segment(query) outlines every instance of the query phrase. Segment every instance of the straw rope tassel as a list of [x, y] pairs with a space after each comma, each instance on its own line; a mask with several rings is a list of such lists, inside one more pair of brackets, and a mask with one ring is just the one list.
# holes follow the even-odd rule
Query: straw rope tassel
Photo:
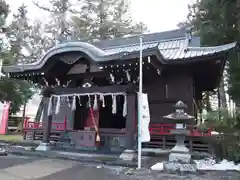
[[52, 97], [50, 97], [48, 105], [48, 111], [47, 112], [48, 116], [52, 115]]
[[55, 112], [55, 114], [59, 114], [60, 110], [61, 101], [61, 97], [59, 96], [58, 95], [57, 100]]
[[116, 103], [116, 96], [114, 95], [112, 95], [112, 114], [116, 114], [117, 110]]
[[102, 100], [102, 107], [105, 107], [105, 100], [103, 95], [100, 95], [100, 99]]
[[86, 108], [91, 108], [91, 98], [89, 94], [88, 96], [88, 101], [86, 106], [88, 107]]
[[126, 95], [124, 95], [124, 99], [123, 110], [123, 117], [126, 117], [127, 113], [127, 99]]
[[79, 103], [80, 106], [82, 106], [81, 101], [81, 97], [82, 96], [78, 95]]
[[66, 98], [68, 106], [71, 107], [70, 101], [68, 95]]
[[72, 105], [72, 111], [75, 111], [76, 109], [76, 96], [73, 96]]
[[97, 96], [98, 95], [94, 95], [94, 101], [93, 110], [97, 110], [98, 109]]

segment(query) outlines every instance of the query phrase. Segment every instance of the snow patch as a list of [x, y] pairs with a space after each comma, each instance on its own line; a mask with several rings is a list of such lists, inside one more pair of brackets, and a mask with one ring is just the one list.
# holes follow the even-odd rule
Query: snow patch
[[195, 164], [196, 163], [198, 171], [199, 170], [207, 170], [222, 171], [233, 170], [240, 171], [240, 164], [236, 165], [235, 165], [233, 161], [229, 161], [225, 160], [225, 159], [218, 163], [216, 163], [216, 161], [212, 159], [207, 159], [209, 160], [194, 160]]
[[151, 170], [158, 171], [162, 171], [164, 167], [163, 162], [159, 162], [157, 163], [151, 167]]
[[[230, 171], [228, 170], [240, 171], [240, 164], [237, 165], [232, 161], [223, 160], [218, 163], [213, 159], [205, 159], [201, 160], [194, 160], [195, 164], [196, 162], [197, 170], [212, 171]], [[157, 163], [151, 167], [151, 170], [158, 171], [162, 171], [164, 169], [164, 165], [163, 162], [159, 162]]]

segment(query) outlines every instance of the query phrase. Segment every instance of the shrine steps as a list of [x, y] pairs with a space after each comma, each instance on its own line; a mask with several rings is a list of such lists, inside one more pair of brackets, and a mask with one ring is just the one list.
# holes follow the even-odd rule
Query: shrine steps
[[[24, 133], [24, 140], [42, 140], [43, 138], [43, 131], [28, 131]], [[51, 132], [50, 137], [50, 141], [59, 141], [59, 139], [64, 132]]]

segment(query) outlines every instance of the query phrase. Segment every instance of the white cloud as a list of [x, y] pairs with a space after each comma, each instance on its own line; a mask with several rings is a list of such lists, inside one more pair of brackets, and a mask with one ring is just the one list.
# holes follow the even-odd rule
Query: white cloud
[[138, 19], [142, 21], [147, 24], [148, 28], [153, 32], [157, 32], [162, 31], [174, 29], [176, 28], [178, 23], [186, 19], [186, 17], [188, 13], [188, 5], [193, 1], [191, 0], [130, 0], [132, 5], [132, 12], [134, 19]]

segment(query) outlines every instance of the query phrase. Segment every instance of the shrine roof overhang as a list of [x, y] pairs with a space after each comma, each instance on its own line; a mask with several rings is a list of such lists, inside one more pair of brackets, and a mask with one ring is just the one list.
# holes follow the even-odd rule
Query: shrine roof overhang
[[[119, 61], [123, 61], [127, 63], [127, 60], [137, 58], [139, 57], [140, 45], [139, 43], [114, 46], [101, 48], [96, 45], [91, 44], [86, 42], [66, 42], [57, 45], [46, 52], [40, 59], [35, 62], [30, 64], [18, 65], [7, 66], [3, 67], [3, 72], [8, 73], [19, 73], [27, 71], [36, 71], [41, 69], [52, 56], [63, 53], [72, 52], [76, 52], [76, 51], [84, 53], [89, 59], [90, 63], [97, 64], [110, 64], [114, 61]], [[191, 45], [190, 41], [195, 41], [198, 37], [192, 37], [190, 40], [185, 37], [176, 37], [178, 38], [166, 39], [158, 41], [152, 41], [144, 42], [142, 46], [143, 53], [143, 57], [152, 56], [156, 56], [158, 61], [163, 64], [191, 63], [202, 60], [202, 62], [210, 59], [206, 57], [211, 57], [213, 58], [220, 55], [224, 56], [224, 54], [237, 47], [239, 47], [239, 43], [235, 42], [223, 45], [211, 47], [200, 47], [197, 45]]]

